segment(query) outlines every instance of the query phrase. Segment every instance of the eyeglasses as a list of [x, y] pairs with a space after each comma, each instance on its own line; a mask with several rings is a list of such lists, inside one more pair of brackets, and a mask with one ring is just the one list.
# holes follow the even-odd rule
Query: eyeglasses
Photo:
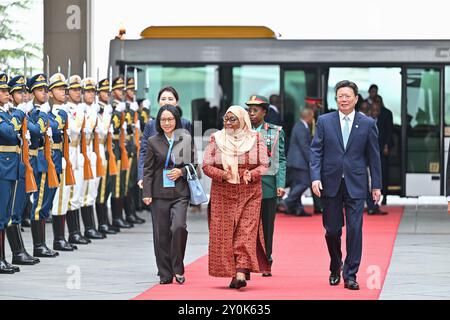
[[229, 117], [225, 116], [223, 118], [224, 123], [231, 122], [229, 123], [233, 124], [237, 121], [239, 120], [237, 118], [232, 116], [233, 117]]
[[161, 118], [160, 121], [161, 123], [165, 123], [168, 122], [170, 123], [176, 120], [175, 119], [174, 117], [170, 117], [168, 118]]
[[339, 101], [342, 101], [349, 100], [354, 97], [347, 95], [340, 95], [335, 98]]

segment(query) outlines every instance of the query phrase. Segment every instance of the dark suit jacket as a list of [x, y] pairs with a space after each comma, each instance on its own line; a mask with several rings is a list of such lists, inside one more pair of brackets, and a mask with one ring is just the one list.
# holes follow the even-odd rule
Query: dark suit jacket
[[[145, 126], [144, 129], [143, 135], [141, 139], [140, 146], [140, 150], [138, 166], [138, 180], [143, 180], [144, 175], [143, 171], [144, 167], [144, 162], [146, 154], [147, 148], [147, 142], [149, 138], [157, 134], [158, 134], [155, 123], [156, 119], [150, 119]], [[181, 118], [182, 128], [186, 129], [191, 135], [193, 134], [192, 130], [192, 126], [189, 120]]]
[[298, 121], [294, 126], [291, 135], [287, 160], [287, 167], [299, 169], [304, 170], [309, 170], [310, 154], [310, 149], [311, 137], [309, 129], [306, 127], [302, 121]]
[[269, 123], [281, 126], [282, 125], [281, 121], [281, 117], [279, 113], [276, 112], [276, 111], [269, 107], [269, 109], [266, 115], [264, 120]]
[[186, 168], [183, 167], [189, 163], [196, 164], [196, 156], [192, 137], [183, 129], [175, 130], [175, 141], [173, 147], [172, 156], [169, 162], [169, 169], [174, 167], [182, 169], [183, 175], [175, 181], [175, 187], [171, 188], [163, 188], [163, 171], [169, 147], [169, 143], [163, 134], [158, 134], [153, 136], [148, 139], [147, 150], [144, 162], [144, 179], [143, 198], [175, 199], [182, 197], [189, 197], [190, 193], [186, 177]]
[[388, 108], [382, 107], [380, 111], [380, 114], [377, 120], [377, 126], [379, 135], [379, 139], [380, 152], [387, 144], [390, 149], [393, 145], [393, 141], [392, 137], [394, 128], [392, 112]]
[[319, 116], [316, 129], [316, 133], [311, 144], [311, 154], [310, 173], [312, 181], [319, 180], [322, 182], [323, 190], [322, 194], [326, 197], [335, 197], [341, 184], [342, 175], [344, 174], [347, 190], [351, 198], [358, 199], [362, 199], [366, 198], [368, 190], [367, 179], [367, 167], [369, 167], [372, 181], [372, 189], [381, 189], [381, 167], [378, 140], [377, 128], [374, 120], [361, 114], [356, 112], [346, 149], [344, 147], [338, 110], [330, 113]]

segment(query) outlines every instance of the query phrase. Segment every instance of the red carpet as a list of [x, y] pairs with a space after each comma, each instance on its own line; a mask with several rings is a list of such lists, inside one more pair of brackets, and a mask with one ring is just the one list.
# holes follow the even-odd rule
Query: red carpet
[[[201, 258], [186, 267], [186, 282], [183, 286], [176, 283], [169, 285], [157, 285], [134, 298], [140, 300], [146, 299], [157, 300], [247, 300], [278, 300], [305, 299], [309, 300], [322, 299], [378, 299], [381, 291], [390, 262], [397, 231], [403, 211], [402, 207], [387, 207], [388, 216], [364, 216], [363, 229], [363, 252], [362, 261], [358, 275], [358, 281], [362, 290], [354, 291], [344, 289], [342, 281], [339, 286], [333, 287], [328, 285], [329, 267], [329, 258], [324, 236], [321, 215], [316, 215], [310, 218], [289, 216], [282, 214], [277, 215], [275, 227], [273, 277], [264, 278], [259, 274], [252, 274], [251, 280], [247, 282], [247, 287], [238, 290], [228, 288], [229, 278], [215, 278], [208, 276], [207, 255]], [[343, 256], [345, 259], [345, 228], [344, 226], [343, 243]]]

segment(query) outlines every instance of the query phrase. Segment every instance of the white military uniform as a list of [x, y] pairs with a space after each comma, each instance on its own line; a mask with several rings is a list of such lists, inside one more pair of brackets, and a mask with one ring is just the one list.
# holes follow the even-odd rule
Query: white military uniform
[[[100, 102], [99, 103], [103, 109], [103, 114], [97, 113], [98, 121], [97, 127], [95, 130], [99, 136], [99, 153], [102, 158], [102, 162], [105, 170], [108, 170], [108, 163], [106, 157], [107, 148], [106, 150], [107, 142], [107, 138], [111, 122], [112, 109], [111, 105]], [[104, 203], [108, 200], [104, 198], [106, 193], [106, 189], [107, 179], [101, 179], [100, 193], [96, 195], [101, 197], [98, 202]], [[100, 105], [98, 110], [100, 112]], [[100, 180], [100, 177], [97, 178]]]

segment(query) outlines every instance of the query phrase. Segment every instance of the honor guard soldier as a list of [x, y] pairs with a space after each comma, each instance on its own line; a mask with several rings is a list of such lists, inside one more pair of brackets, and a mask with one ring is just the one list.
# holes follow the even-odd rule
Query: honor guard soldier
[[[30, 150], [30, 154], [36, 163], [35, 178], [37, 185], [37, 192], [33, 192], [33, 201], [31, 213], [33, 242], [34, 246], [33, 255], [39, 257], [55, 257], [60, 254], [48, 248], [46, 244], [45, 229], [45, 223], [51, 212], [53, 198], [56, 191], [54, 185], [54, 174], [56, 174], [51, 153], [52, 131], [49, 120], [50, 106], [47, 101], [48, 99], [48, 88], [47, 79], [44, 74], [38, 74], [29, 79], [29, 87], [33, 97], [34, 108], [31, 112], [30, 120], [39, 125], [41, 136], [35, 143], [32, 136], [32, 144]], [[34, 150], [37, 146], [37, 156]], [[49, 178], [49, 173], [51, 176], [51, 181]]]
[[[85, 231], [84, 236], [89, 239], [101, 239], [106, 238], [106, 235], [96, 230], [94, 214], [94, 206], [100, 177], [96, 177], [96, 162], [97, 158], [93, 148], [95, 134], [99, 135], [99, 133], [104, 134], [102, 130], [97, 130], [95, 133], [98, 119], [98, 106], [95, 102], [95, 98], [96, 86], [95, 81], [91, 78], [87, 78], [82, 80], [82, 91], [84, 103], [84, 120], [81, 145], [81, 153], [84, 159], [83, 167], [84, 171], [84, 178], [82, 182], [81, 211]], [[89, 176], [86, 175], [89, 170]]]
[[68, 210], [66, 216], [67, 224], [69, 231], [69, 237], [68, 241], [73, 244], [81, 244], [86, 245], [92, 241], [85, 237], [81, 234], [80, 213], [82, 194], [82, 189], [84, 177], [84, 169], [83, 171], [84, 159], [80, 151], [81, 143], [81, 130], [84, 118], [84, 104], [81, 104], [81, 77], [77, 75], [73, 75], [69, 77], [68, 96], [68, 100], [66, 104], [68, 107], [68, 120], [69, 124], [68, 128], [70, 141], [69, 154], [70, 161], [74, 172], [76, 185], [66, 186], [67, 192], [69, 193]]
[[[40, 262], [40, 260], [31, 256], [26, 250], [23, 241], [20, 228], [24, 216], [29, 220], [30, 211], [26, 209], [30, 196], [26, 191], [25, 174], [30, 174], [34, 180], [34, 174], [33, 169], [26, 173], [24, 162], [26, 156], [29, 162], [29, 151], [31, 136], [30, 131], [39, 138], [40, 134], [40, 130], [38, 126], [29, 121], [28, 113], [33, 109], [32, 103], [28, 103], [26, 92], [27, 91], [26, 80], [24, 76], [16, 76], [8, 82], [10, 95], [12, 99], [13, 109], [20, 107], [25, 107], [27, 123], [27, 131], [24, 132], [25, 126], [22, 130], [22, 144], [20, 162], [19, 179], [16, 183], [15, 189], [16, 191], [13, 200], [13, 207], [12, 216], [6, 230], [6, 234], [9, 242], [12, 253], [12, 263], [20, 265], [33, 265]], [[28, 149], [25, 148], [25, 144], [27, 144]]]
[[[139, 137], [141, 130], [138, 111], [140, 110], [135, 98], [136, 93], [135, 90], [135, 79], [131, 77], [127, 79], [126, 90], [126, 110], [125, 117], [127, 124], [127, 136], [126, 136], [128, 156], [129, 157], [130, 167], [127, 171], [125, 191], [124, 205], [126, 220], [131, 223], [141, 224], [145, 223], [145, 220], [136, 215], [137, 206], [141, 204], [142, 198], [141, 190], [137, 184], [137, 170], [138, 158], [137, 145], [140, 142]], [[140, 207], [142, 211], [142, 206], [140, 206]]]
[[[278, 198], [282, 198], [285, 193], [286, 164], [285, 147], [285, 135], [282, 127], [265, 122], [264, 118], [268, 111], [269, 105], [268, 99], [263, 96], [258, 95], [254, 95], [246, 102], [247, 108], [253, 128], [261, 134], [266, 143], [270, 164], [269, 169], [266, 174], [262, 177], [262, 185], [263, 197], [261, 207], [261, 212], [265, 244], [265, 249], [270, 266], [272, 265], [272, 249], [274, 228], [274, 224], [277, 207]], [[271, 276], [271, 270], [264, 270], [263, 276]]]
[[66, 241], [65, 234], [65, 230], [68, 196], [65, 191], [66, 183], [66, 173], [67, 163], [63, 156], [63, 149], [69, 146], [64, 144], [64, 135], [69, 133], [64, 132], [68, 118], [67, 112], [68, 108], [65, 103], [66, 97], [67, 81], [63, 74], [56, 72], [49, 80], [49, 93], [52, 104], [52, 111], [49, 115], [49, 120], [53, 135], [52, 153], [52, 157], [59, 180], [59, 186], [54, 194], [52, 210], [52, 221], [54, 238], [53, 249], [59, 251], [73, 251], [78, 247]]
[[[115, 159], [113, 159], [109, 153], [112, 149], [112, 135], [115, 134], [111, 124], [112, 108], [109, 103], [110, 87], [109, 79], [104, 79], [99, 81], [97, 86], [98, 102], [99, 107], [97, 129], [99, 133], [99, 152], [103, 163], [103, 167], [106, 168], [106, 174], [100, 177], [96, 201], [96, 211], [98, 222], [98, 231], [104, 234], [115, 234], [120, 231], [120, 228], [114, 227], [110, 224], [108, 216], [108, 209], [106, 203], [107, 199], [106, 195], [108, 194], [107, 190], [108, 182], [111, 178], [110, 174], [114, 175], [116, 174], [117, 166]], [[110, 160], [113, 161], [113, 170], [110, 166]]]
[[117, 165], [118, 175], [112, 176], [109, 182], [111, 195], [111, 203], [113, 222], [113, 226], [120, 228], [132, 228], [133, 224], [123, 220], [123, 214], [125, 191], [125, 181], [127, 170], [129, 165], [128, 160], [128, 154], [125, 143], [126, 138], [127, 124], [125, 120], [125, 111], [126, 107], [124, 101], [123, 103], [124, 94], [123, 90], [125, 86], [123, 77], [118, 77], [113, 80], [112, 84], [113, 110], [111, 122], [113, 129], [113, 152], [117, 161]]
[[20, 272], [19, 268], [8, 263], [5, 259], [5, 229], [10, 219], [15, 195], [17, 191], [17, 183], [19, 179], [20, 153], [20, 142], [19, 137], [26, 111], [24, 105], [19, 105], [15, 111], [10, 114], [5, 106], [9, 101], [10, 96], [9, 93], [8, 78], [6, 74], [0, 74], [0, 188], [2, 191], [0, 194], [0, 273], [10, 273]]

